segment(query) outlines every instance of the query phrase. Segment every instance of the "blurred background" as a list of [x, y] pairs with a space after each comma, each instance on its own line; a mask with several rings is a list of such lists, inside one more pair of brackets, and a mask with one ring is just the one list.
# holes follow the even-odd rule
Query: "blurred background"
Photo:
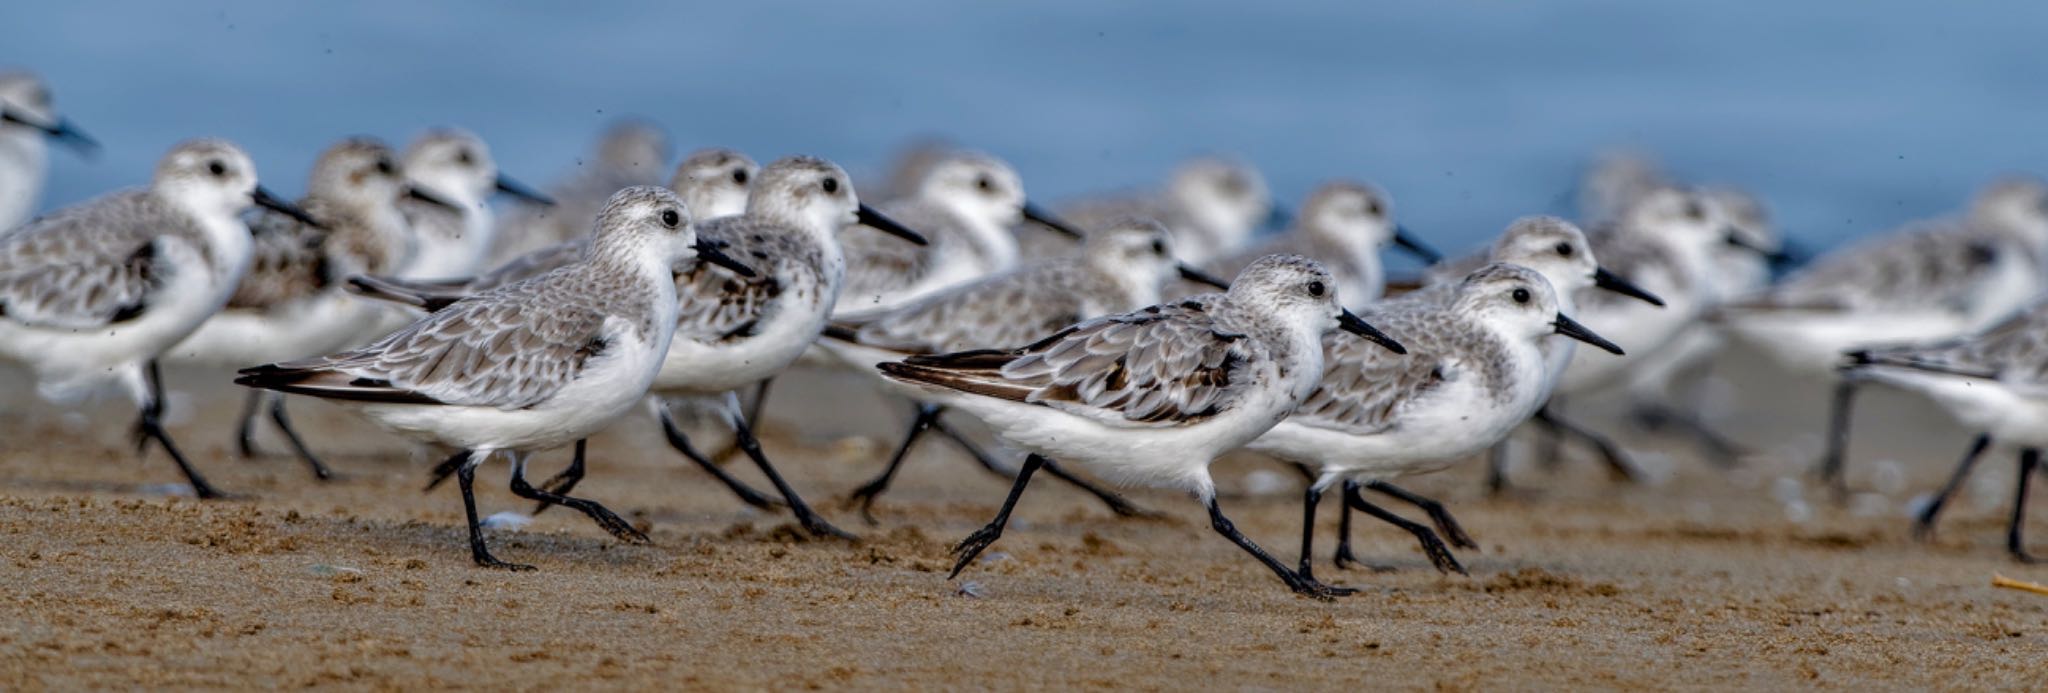
[[1406, 224], [1448, 251], [1479, 245], [1521, 213], [1569, 213], [1575, 177], [1593, 154], [1621, 147], [1653, 154], [1682, 179], [1743, 185], [1768, 199], [1787, 234], [1816, 248], [1955, 208], [1995, 174], [2041, 170], [2048, 146], [2039, 126], [2048, 110], [2048, 4], [2011, 2], [1955, 4], [1889, 0], [1800, 3], [1433, 2], [1408, 5], [1329, 1], [1247, 11], [1241, 2], [1116, 3], [1047, 0], [1010, 6], [922, 0], [896, 3], [452, 3], [10, 3], [0, 24], [0, 63], [44, 74], [62, 110], [106, 146], [93, 161], [54, 151], [44, 209], [144, 181], [156, 157], [175, 141], [200, 134], [226, 136], [249, 148], [272, 187], [297, 194], [315, 153], [341, 135], [374, 134], [401, 145], [427, 125], [461, 125], [485, 137], [506, 173], [540, 185], [576, 166], [604, 125], [631, 114], [664, 124], [683, 151], [712, 144], [737, 147], [764, 161], [793, 152], [828, 156], [856, 173], [878, 171], [907, 139], [937, 135], [1008, 158], [1040, 200], [1152, 184], [1189, 154], [1234, 154], [1260, 167], [1290, 207], [1322, 178], [1356, 177], [1388, 188]]

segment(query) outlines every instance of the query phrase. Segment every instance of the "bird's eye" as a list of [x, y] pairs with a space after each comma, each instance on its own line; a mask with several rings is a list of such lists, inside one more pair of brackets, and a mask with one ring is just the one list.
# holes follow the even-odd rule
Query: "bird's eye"
[[1704, 218], [1705, 214], [1704, 208], [1697, 201], [1692, 201], [1687, 203], [1684, 213], [1687, 218], [1694, 220], [1699, 220]]
[[1574, 248], [1570, 243], [1562, 242], [1555, 247], [1556, 253], [1563, 257], [1572, 257], [1574, 253]]
[[839, 189], [839, 183], [836, 178], [828, 177], [821, 184], [822, 189], [829, 194], [835, 194]]
[[1369, 203], [1366, 210], [1369, 215], [1376, 217], [1383, 216], [1384, 212], [1384, 207], [1380, 202], [1375, 201], [1370, 203]]
[[1168, 254], [1166, 243], [1162, 240], [1154, 240], [1151, 245], [1152, 250], [1155, 254], [1163, 257]]
[[995, 185], [991, 178], [987, 176], [982, 176], [977, 179], [976, 184], [977, 188], [984, 192], [989, 192], [994, 191]]
[[376, 163], [376, 171], [380, 174], [388, 176], [395, 175], [395, 167], [392, 161], [388, 159], [379, 159]]
[[1524, 288], [1517, 288], [1512, 291], [1511, 296], [1514, 301], [1519, 304], [1524, 304], [1528, 303], [1531, 297], [1530, 292]]
[[748, 172], [744, 169], [739, 169], [732, 172], [731, 178], [735, 184], [744, 186], [748, 183], [749, 177]]
[[457, 150], [456, 161], [464, 166], [474, 164], [475, 158], [469, 149], [464, 148]]
[[227, 166], [219, 160], [209, 161], [207, 168], [210, 174], [216, 177], [220, 177], [225, 176], [227, 172]]
[[1327, 292], [1327, 288], [1323, 282], [1319, 281], [1311, 281], [1306, 286], [1306, 290], [1310, 296], [1319, 298], [1324, 296]]
[[670, 228], [676, 228], [680, 222], [680, 215], [675, 209], [664, 209], [659, 216], [662, 224]]

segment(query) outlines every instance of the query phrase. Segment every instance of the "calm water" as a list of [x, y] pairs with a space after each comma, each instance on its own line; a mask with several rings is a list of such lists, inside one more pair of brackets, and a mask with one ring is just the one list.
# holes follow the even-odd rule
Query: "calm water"
[[1992, 174], [2048, 170], [2048, 4], [1878, 1], [1821, 3], [1434, 2], [1402, 7], [1340, 1], [1244, 12], [1244, 3], [1034, 2], [999, 8], [961, 2], [835, 3], [606, 4], [595, 11], [542, 2], [486, 10], [439, 3], [10, 3], [0, 11], [0, 65], [30, 66], [50, 79], [63, 109], [107, 146], [95, 161], [56, 154], [46, 206], [143, 181], [155, 157], [176, 140], [199, 134], [225, 135], [249, 147], [272, 186], [297, 191], [317, 150], [340, 135], [368, 133], [402, 143], [425, 125], [460, 124], [486, 137], [507, 172], [540, 184], [572, 167], [602, 125], [625, 113], [666, 124], [682, 146], [735, 145], [764, 160], [792, 152], [826, 155], [858, 171], [876, 168], [904, 138], [938, 133], [1011, 159], [1040, 199], [1149, 182], [1190, 153], [1233, 152], [1262, 166], [1287, 201], [1329, 176], [1363, 177], [1389, 188], [1409, 225], [1451, 249], [1479, 243], [1519, 213], [1564, 211], [1574, 175], [1593, 151], [1624, 145], [1654, 151], [1685, 177], [1745, 185], [1766, 195], [1791, 234], [1818, 246], [1952, 208]]

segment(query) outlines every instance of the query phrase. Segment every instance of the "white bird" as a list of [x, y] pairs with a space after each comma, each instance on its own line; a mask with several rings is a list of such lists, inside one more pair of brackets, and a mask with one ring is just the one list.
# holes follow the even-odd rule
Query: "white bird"
[[1232, 276], [1255, 259], [1273, 254], [1296, 254], [1318, 260], [1337, 278], [1339, 294], [1345, 296], [1349, 307], [1358, 308], [1380, 299], [1387, 281], [1379, 253], [1390, 244], [1410, 253], [1425, 264], [1435, 264], [1443, 258], [1394, 220], [1391, 202], [1385, 192], [1366, 184], [1340, 180], [1325, 183], [1310, 194], [1288, 231], [1265, 242], [1202, 263], [1202, 268], [1217, 276]]
[[0, 231], [11, 229], [27, 220], [36, 209], [47, 172], [47, 140], [55, 140], [71, 146], [84, 155], [97, 151], [97, 143], [57, 113], [49, 90], [37, 76], [24, 71], [0, 71]]
[[488, 200], [495, 193], [503, 193], [543, 208], [553, 205], [552, 200], [500, 172], [485, 142], [470, 132], [451, 128], [437, 128], [423, 134], [406, 147], [402, 157], [403, 172], [415, 187], [429, 194], [435, 201], [417, 198], [400, 202], [414, 229], [418, 246], [414, 259], [400, 269], [401, 276], [417, 279], [445, 279], [470, 276], [482, 270], [497, 242], [495, 221]]
[[1289, 569], [1239, 532], [1218, 506], [1209, 466], [1216, 456], [1250, 442], [1287, 416], [1317, 385], [1323, 370], [1322, 336], [1340, 327], [1400, 352], [1400, 345], [1342, 308], [1330, 272], [1299, 256], [1273, 256], [1254, 263], [1235, 279], [1229, 291], [1082, 322], [1022, 348], [915, 357], [879, 367], [893, 379], [926, 386], [929, 397], [979, 417], [1007, 441], [1031, 452], [996, 519], [958, 545], [954, 576], [1000, 536], [1021, 493], [1048, 457], [1082, 463], [1115, 479], [1173, 486], [1190, 491], [1209, 511], [1212, 528], [1255, 557], [1297, 592], [1325, 598], [1343, 593]]
[[480, 566], [521, 570], [532, 567], [499, 561], [484, 547], [473, 494], [474, 469], [498, 451], [512, 454], [512, 491], [520, 497], [565, 505], [579, 510], [617, 538], [645, 542], [645, 535], [599, 504], [534, 488], [523, 479], [529, 452], [574, 442], [601, 430], [640, 401], [654, 381], [675, 330], [678, 309], [673, 273], [700, 260], [730, 262], [699, 241], [683, 203], [667, 189], [641, 186], [618, 191], [597, 218], [593, 244], [582, 261], [537, 277], [457, 301], [366, 347], [329, 356], [244, 369], [236, 384], [328, 399], [357, 410], [386, 429], [458, 449], [456, 473], [464, 500], [473, 560]]
[[1061, 217], [1082, 229], [1094, 229], [1100, 224], [1131, 216], [1154, 218], [1167, 226], [1183, 260], [1199, 265], [1246, 247], [1255, 231], [1277, 213], [1266, 182], [1258, 170], [1242, 162], [1216, 157], [1201, 157], [1186, 161], [1174, 169], [1163, 190], [1143, 195], [1113, 195], [1071, 202], [1060, 207]]
[[522, 208], [500, 218], [493, 251], [484, 267], [497, 265], [540, 248], [589, 234], [589, 224], [615, 191], [629, 186], [658, 185], [674, 151], [668, 136], [658, 125], [645, 121], [630, 118], [612, 125], [601, 136], [589, 159], [579, 159], [574, 173], [548, 187], [546, 195], [556, 203], [552, 206]]
[[239, 214], [254, 204], [289, 213], [311, 223], [306, 214], [259, 187], [254, 166], [242, 149], [222, 140], [202, 139], [179, 144], [158, 162], [150, 187], [112, 193], [51, 213], [0, 236], [0, 356], [29, 370], [44, 400], [73, 402], [108, 384], [123, 387], [141, 410], [137, 437], [158, 442], [180, 467], [200, 498], [220, 497], [180, 453], [160, 424], [164, 400], [157, 359], [224, 306], [250, 264], [252, 239]]

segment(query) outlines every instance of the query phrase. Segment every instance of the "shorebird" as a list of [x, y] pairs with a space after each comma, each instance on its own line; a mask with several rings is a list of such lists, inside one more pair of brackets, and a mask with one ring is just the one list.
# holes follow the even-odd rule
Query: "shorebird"
[[1309, 196], [1288, 232], [1263, 243], [1204, 262], [1202, 268], [1217, 276], [1231, 276], [1257, 258], [1273, 254], [1297, 254], [1318, 260], [1337, 277], [1339, 293], [1355, 309], [1379, 300], [1387, 282], [1379, 252], [1389, 244], [1408, 252], [1426, 264], [1438, 263], [1443, 257], [1393, 220], [1392, 204], [1384, 192], [1367, 184], [1339, 180], [1323, 184]]
[[23, 71], [0, 71], [0, 232], [12, 229], [28, 219], [36, 209], [47, 171], [47, 141], [53, 140], [70, 146], [82, 154], [91, 154], [97, 150], [97, 143], [56, 112], [49, 89], [37, 76]]
[[1014, 506], [1036, 471], [1050, 458], [1080, 462], [1116, 478], [1188, 489], [1207, 509], [1213, 529], [1259, 560], [1295, 592], [1326, 598], [1345, 593], [1288, 568], [1238, 531], [1218, 506], [1208, 464], [1218, 455], [1249, 442], [1286, 417], [1317, 385], [1323, 370], [1322, 336], [1340, 327], [1398, 353], [1402, 346], [1341, 307], [1332, 275], [1313, 261], [1297, 256], [1273, 256], [1254, 263], [1233, 281], [1230, 290], [1078, 323], [1024, 347], [915, 357], [879, 366], [892, 379], [926, 387], [927, 396], [976, 416], [1012, 445], [1031, 451], [995, 520], [957, 545], [954, 577], [1001, 535]]
[[552, 206], [554, 201], [499, 171], [488, 147], [476, 135], [459, 129], [441, 128], [428, 131], [408, 145], [402, 156], [403, 171], [414, 187], [433, 199], [415, 197], [399, 202], [418, 238], [416, 256], [401, 269], [403, 276], [420, 279], [443, 279], [469, 276], [483, 269], [496, 242], [496, 224], [487, 199], [498, 192], [541, 207]]
[[313, 224], [311, 217], [259, 187], [253, 163], [241, 149], [223, 140], [203, 139], [180, 143], [159, 161], [149, 187], [111, 193], [72, 207], [60, 209], [0, 236], [0, 356], [30, 370], [41, 398], [60, 403], [74, 402], [105, 386], [118, 384], [136, 403], [141, 414], [136, 428], [139, 445], [154, 440], [174, 459], [201, 499], [221, 496], [180, 453], [160, 422], [165, 400], [156, 359], [225, 305], [250, 263], [252, 239], [239, 214], [253, 205], [272, 208]]
[[322, 398], [355, 409], [384, 428], [455, 449], [456, 472], [464, 502], [472, 557], [478, 566], [526, 571], [533, 566], [500, 561], [485, 548], [473, 494], [474, 469], [500, 450], [511, 454], [511, 490], [519, 497], [574, 507], [621, 541], [646, 541], [646, 536], [599, 503], [531, 487], [523, 476], [529, 452], [570, 443], [603, 429], [645, 397], [668, 350], [678, 314], [673, 272], [705, 260], [749, 271], [699, 240], [682, 201], [666, 189], [641, 185], [618, 191], [597, 218], [592, 247], [581, 261], [531, 279], [461, 299], [366, 347], [328, 356], [243, 369], [236, 384]]

